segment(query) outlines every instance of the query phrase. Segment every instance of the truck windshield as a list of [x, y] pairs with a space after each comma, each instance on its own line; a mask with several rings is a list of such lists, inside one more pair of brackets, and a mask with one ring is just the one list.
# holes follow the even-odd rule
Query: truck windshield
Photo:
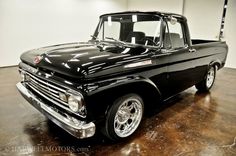
[[110, 42], [127, 44], [147, 46], [159, 46], [160, 42], [160, 30], [161, 20], [159, 16], [146, 14], [117, 14], [113, 15], [110, 15], [102, 16], [100, 20], [99, 24], [93, 36], [93, 40], [94, 39], [105, 42]]

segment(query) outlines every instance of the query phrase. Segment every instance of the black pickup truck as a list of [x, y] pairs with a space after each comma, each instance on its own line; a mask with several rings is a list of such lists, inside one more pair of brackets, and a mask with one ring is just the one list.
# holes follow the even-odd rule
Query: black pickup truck
[[22, 81], [17, 84], [17, 88], [26, 100], [56, 124], [77, 138], [85, 138], [93, 136], [96, 130], [100, 130], [109, 138], [113, 140], [117, 140], [128, 137], [133, 134], [140, 124], [144, 113], [144, 109], [147, 110], [186, 89], [194, 85], [200, 91], [209, 91], [213, 85], [217, 71], [225, 65], [228, 47], [225, 42], [205, 40], [191, 40], [186, 18], [178, 14], [158, 12], [121, 12], [119, 13], [105, 14], [101, 16], [97, 27], [91, 39], [87, 42], [72, 43], [55, 45], [31, 50], [26, 52], [21, 55], [21, 61], [19, 65], [19, 71], [22, 77]]

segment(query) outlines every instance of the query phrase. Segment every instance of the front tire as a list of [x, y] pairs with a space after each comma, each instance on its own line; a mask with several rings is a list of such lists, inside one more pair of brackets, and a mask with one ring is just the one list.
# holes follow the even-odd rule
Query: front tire
[[216, 74], [216, 67], [214, 66], [210, 66], [210, 67], [207, 72], [206, 78], [204, 80], [194, 86], [198, 89], [198, 91], [202, 92], [206, 92], [210, 90], [212, 87], [214, 83]]
[[110, 139], [114, 141], [120, 140], [120, 139], [129, 137], [129, 136], [133, 134], [138, 127], [142, 119], [143, 114], [144, 110], [144, 104], [142, 98], [136, 94], [128, 94], [126, 95], [121, 97], [116, 100], [115, 101], [109, 110], [106, 118], [105, 129], [105, 135]]

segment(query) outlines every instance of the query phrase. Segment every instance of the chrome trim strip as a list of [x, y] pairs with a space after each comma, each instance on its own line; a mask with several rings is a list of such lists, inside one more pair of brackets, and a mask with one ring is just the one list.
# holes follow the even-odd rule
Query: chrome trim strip
[[32, 81], [38, 85], [46, 89], [47, 90], [48, 90], [57, 94], [58, 94], [60, 93], [50, 88], [48, 88], [45, 86], [39, 83], [32, 78], [31, 77], [31, 81]]
[[64, 90], [55, 86], [50, 84], [51, 83], [47, 83], [43, 81], [38, 78], [27, 72], [27, 74], [28, 74], [35, 79], [42, 83], [51, 87], [60, 91], [64, 93], [66, 93], [66, 90]]
[[[35, 79], [31, 77], [31, 75], [29, 75], [30, 77], [30, 81], [26, 84], [28, 85], [32, 85], [29, 87], [33, 88], [32, 87], [35, 89], [40, 90], [41, 93], [42, 91], [42, 94], [49, 96], [55, 100], [67, 106], [68, 106], [68, 103], [67, 103], [63, 101], [59, 98], [59, 92], [56, 91], [50, 88], [48, 88], [42, 84], [41, 85], [38, 81], [37, 83], [37, 80], [33, 80]], [[45, 92], [48, 94], [43, 93]], [[58, 94], [53, 94], [56, 93]], [[40, 86], [37, 86], [38, 85]], [[52, 93], [53, 92], [55, 93]]]
[[59, 98], [59, 95], [57, 94], [55, 94], [51, 92], [48, 90], [47, 89], [47, 88], [42, 87], [38, 85], [37, 87], [37, 84], [33, 83], [35, 82], [29, 82], [26, 84], [29, 84], [38, 89], [44, 91], [42, 92], [47, 92], [47, 94], [52, 95], [57, 98]]
[[54, 99], [55, 100], [59, 102], [63, 102], [61, 103], [67, 106], [69, 105], [66, 103], [62, 103], [64, 102], [60, 100], [60, 99], [53, 96], [48, 93], [49, 94], [42, 93], [44, 92], [48, 92], [43, 90], [44, 89], [39, 89], [39, 88], [34, 86], [31, 84], [27, 83], [27, 87], [28, 86], [32, 89], [36, 90], [42, 94], [49, 97]]
[[38, 70], [38, 68], [35, 68], [29, 65], [22, 62], [21, 61], [19, 65], [21, 68], [19, 68], [20, 72], [21, 70], [22, 67], [22, 69], [22, 70], [29, 71], [33, 73], [36, 73]]

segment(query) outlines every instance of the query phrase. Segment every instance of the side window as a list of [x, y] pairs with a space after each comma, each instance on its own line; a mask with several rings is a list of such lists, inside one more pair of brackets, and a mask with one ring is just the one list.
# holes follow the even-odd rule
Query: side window
[[164, 46], [167, 48], [178, 49], [176, 48], [181, 48], [185, 47], [185, 44], [182, 26], [181, 23], [177, 22], [172, 22], [172, 24], [169, 20], [167, 23], [167, 28], [165, 34]]

